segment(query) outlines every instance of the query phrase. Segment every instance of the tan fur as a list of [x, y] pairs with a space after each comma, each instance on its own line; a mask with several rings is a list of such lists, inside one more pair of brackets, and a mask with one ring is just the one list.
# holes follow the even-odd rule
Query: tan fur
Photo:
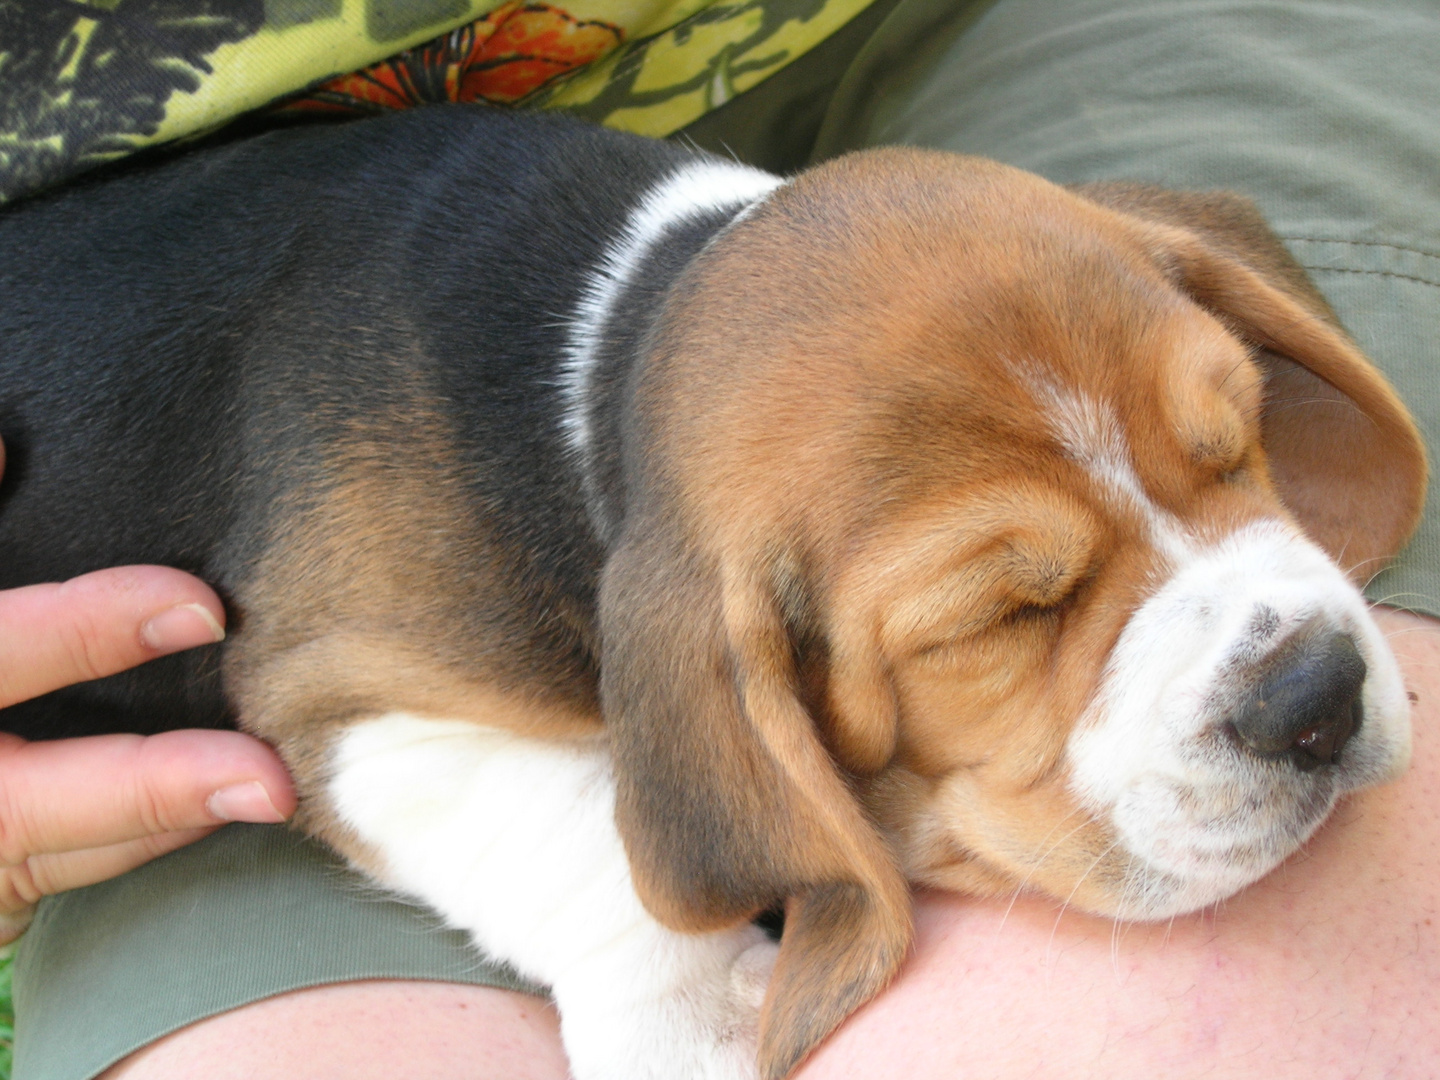
[[[586, 613], [569, 611], [564, 598], [519, 595], [514, 564], [521, 555], [476, 514], [465, 494], [456, 441], [422, 385], [389, 414], [355, 422], [352, 437], [328, 447], [304, 502], [295, 504], [280, 535], [272, 537], [240, 601], [247, 618], [227, 657], [229, 686], [247, 728], [277, 745], [294, 775], [302, 800], [296, 824], [330, 843], [360, 866], [375, 872], [374, 857], [335, 817], [327, 798], [333, 742], [349, 723], [395, 711], [437, 718], [461, 717], [533, 737], [566, 739], [592, 735], [601, 728], [592, 674], [547, 646], [547, 637], [591, 637]], [[535, 625], [537, 608], [563, 624], [559, 630]]]
[[1299, 517], [1308, 532], [1359, 581], [1369, 580], [1396, 553], [1418, 524], [1424, 498], [1426, 467], [1424, 448], [1412, 419], [1394, 392], [1343, 331], [1328, 305], [1249, 202], [1227, 193], [1179, 193], [1121, 184], [1088, 186], [1079, 190], [1093, 199], [1144, 218], [1189, 228], [1161, 234], [1160, 240], [1186, 288], [1251, 341], [1267, 350], [1259, 359], [1267, 384], [1264, 438], [1270, 469], [1286, 505]]
[[[1066, 739], [1130, 614], [1163, 563], [1137, 511], [1108, 493], [1061, 451], [1041, 397], [1047, 379], [1112, 407], [1154, 503], [1198, 537], [1289, 513], [1361, 578], [1392, 556], [1417, 522], [1425, 457], [1411, 421], [1247, 205], [1231, 197], [1171, 196], [1131, 185], [1070, 192], [992, 162], [896, 149], [839, 159], [794, 179], [707, 249], [679, 281], [639, 369], [623, 532], [602, 573], [598, 618], [603, 645], [600, 697], [616, 754], [618, 815], [637, 886], [650, 911], [678, 929], [726, 926], [783, 902], [788, 916], [780, 957], [762, 1014], [761, 1071], [768, 1080], [786, 1077], [843, 1018], [888, 983], [911, 941], [907, 878], [982, 894], [1027, 884], [1099, 911], [1114, 909], [1124, 868], [1107, 859], [1111, 837], [1073, 803], [1062, 760]], [[543, 736], [579, 738], [596, 730], [600, 710], [587, 657], [602, 654], [585, 612], [520, 592], [513, 569], [522, 554], [467, 507], [451, 435], [421, 387], [391, 430], [366, 428], [324, 462], [323, 498], [295, 507], [292, 527], [273, 540], [248, 595], [239, 599], [255, 615], [231, 661], [246, 722], [285, 751], [308, 798], [308, 825], [364, 861], [319, 800], [330, 737], [300, 733], [399, 708]]]
[[[1426, 466], [1415, 429], [1390, 390], [1337, 327], [1268, 232], [1228, 230], [1212, 241], [1204, 213], [1159, 225], [1167, 197], [1144, 188], [1098, 194], [1128, 214], [994, 163], [893, 149], [842, 159], [799, 176], [700, 257], [676, 289], [640, 386], [635, 505], [603, 592], [607, 721], [619, 732], [622, 825], [646, 902], [663, 918], [696, 928], [747, 915], [783, 896], [815, 922], [787, 930], [763, 1021], [762, 1072], [781, 1078], [855, 1005], [893, 976], [909, 936], [891, 859], [912, 879], [983, 893], [1031, 885], [1100, 912], [1116, 906], [1124, 870], [1103, 827], [1086, 819], [1067, 789], [1061, 752], [1121, 630], [1162, 561], [1134, 510], [1111, 497], [1058, 449], [1034, 390], [1036, 373], [1115, 407], [1147, 494], [1195, 536], [1217, 535], [1253, 518], [1291, 515], [1363, 577], [1396, 551], [1416, 522]], [[1289, 408], [1294, 394], [1334, 397], [1340, 407]], [[684, 749], [656, 754], [654, 742], [676, 738]]]

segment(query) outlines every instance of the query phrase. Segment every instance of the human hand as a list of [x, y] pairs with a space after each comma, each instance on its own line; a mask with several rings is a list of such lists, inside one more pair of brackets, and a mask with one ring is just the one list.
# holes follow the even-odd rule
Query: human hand
[[[281, 822], [297, 805], [290, 779], [275, 753], [261, 741], [233, 731], [187, 730], [150, 736], [114, 735], [32, 743], [0, 732], [0, 943], [14, 939], [25, 928], [38, 897], [107, 879], [200, 838], [228, 821]], [[37, 585], [0, 592], [0, 708], [67, 685], [112, 674], [162, 655], [221, 640], [224, 611], [217, 596], [199, 580], [169, 567], [139, 566], [103, 570], [57, 584]]]

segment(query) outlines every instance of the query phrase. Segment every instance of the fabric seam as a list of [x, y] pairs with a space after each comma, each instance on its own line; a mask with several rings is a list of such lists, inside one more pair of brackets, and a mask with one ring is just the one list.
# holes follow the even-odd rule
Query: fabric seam
[[1305, 242], [1340, 244], [1361, 247], [1375, 247], [1417, 255], [1428, 258], [1440, 259], [1440, 253], [1399, 245], [1381, 242], [1365, 241], [1298, 235], [1279, 234], [1283, 240], [1293, 240]]
[[1332, 272], [1383, 276], [1412, 281], [1440, 288], [1440, 282], [1435, 281], [1419, 276], [1383, 270], [1360, 269], [1332, 266], [1301, 264], [1302, 268], [1308, 272]]
[[[1440, 255], [1422, 249], [1375, 241], [1359, 241], [1299, 235], [1279, 234], [1282, 241], [1289, 242], [1344, 245], [1352, 247], [1380, 249], [1440, 262]], [[1403, 273], [1396, 271], [1329, 265], [1318, 265], [1302, 262], [1303, 269], [1313, 272], [1334, 272], [1358, 274], [1369, 274], [1419, 282], [1435, 287], [1440, 287], [1440, 281], [1420, 275]]]

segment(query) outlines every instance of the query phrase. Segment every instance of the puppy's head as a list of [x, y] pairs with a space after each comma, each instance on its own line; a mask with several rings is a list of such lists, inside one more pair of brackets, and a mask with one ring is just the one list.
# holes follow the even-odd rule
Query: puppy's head
[[1342, 792], [1395, 775], [1408, 757], [1408, 706], [1396, 667], [1355, 586], [1392, 556], [1416, 524], [1425, 478], [1423, 450], [1409, 417], [1246, 203], [1227, 196], [1174, 196], [1126, 186], [1067, 191], [997, 164], [910, 150], [847, 157], [794, 179], [712, 245], [677, 286], [634, 388], [628, 421], [625, 527], [602, 584], [605, 708], [616, 737], [621, 819], [641, 893], [657, 915], [682, 928], [714, 927], [784, 901], [787, 925], [761, 1028], [765, 1075], [779, 1078], [895, 971], [910, 941], [905, 877], [982, 893], [1030, 886], [1097, 913], [1158, 918], [1218, 901], [1267, 872], [1310, 836]]

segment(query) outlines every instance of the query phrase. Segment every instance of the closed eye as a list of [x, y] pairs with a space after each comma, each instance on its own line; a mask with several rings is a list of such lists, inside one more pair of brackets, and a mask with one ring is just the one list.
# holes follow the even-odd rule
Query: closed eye
[[1005, 574], [1011, 586], [1009, 616], [1030, 618], [1057, 611], [1072, 604], [1079, 589], [1092, 574], [1091, 564], [1092, 550], [1087, 537], [1066, 537], [1064, 544], [1056, 544], [1056, 536], [1050, 535], [1043, 544], [1035, 542], [1033, 538], [1017, 539], [1011, 543]]
[[1086, 574], [1082, 576], [1071, 576], [1065, 581], [1063, 589], [1057, 589], [1042, 597], [1017, 593], [1017, 603], [1005, 617], [1012, 622], [1021, 622], [1056, 618], [1074, 607], [1084, 587], [1094, 575]]
[[986, 503], [967, 508], [965, 527], [949, 533], [955, 537], [935, 562], [926, 559], [913, 587], [902, 590], [884, 613], [881, 635], [893, 652], [919, 656], [939, 653], [975, 640], [994, 627], [1017, 620], [1036, 621], [1052, 616], [1072, 603], [1077, 590], [1090, 575], [1102, 530], [1088, 509], [1062, 490], [1027, 488], [1023, 499], [1009, 490]]
[[1074, 605], [1080, 589], [1074, 588], [1062, 594], [1042, 602], [1022, 600], [1015, 596], [988, 605], [986, 610], [973, 612], [971, 617], [955, 627], [949, 635], [927, 643], [915, 652], [915, 657], [945, 663], [947, 658], [970, 648], [989, 631], [1005, 628], [1018, 632], [1049, 632]]

